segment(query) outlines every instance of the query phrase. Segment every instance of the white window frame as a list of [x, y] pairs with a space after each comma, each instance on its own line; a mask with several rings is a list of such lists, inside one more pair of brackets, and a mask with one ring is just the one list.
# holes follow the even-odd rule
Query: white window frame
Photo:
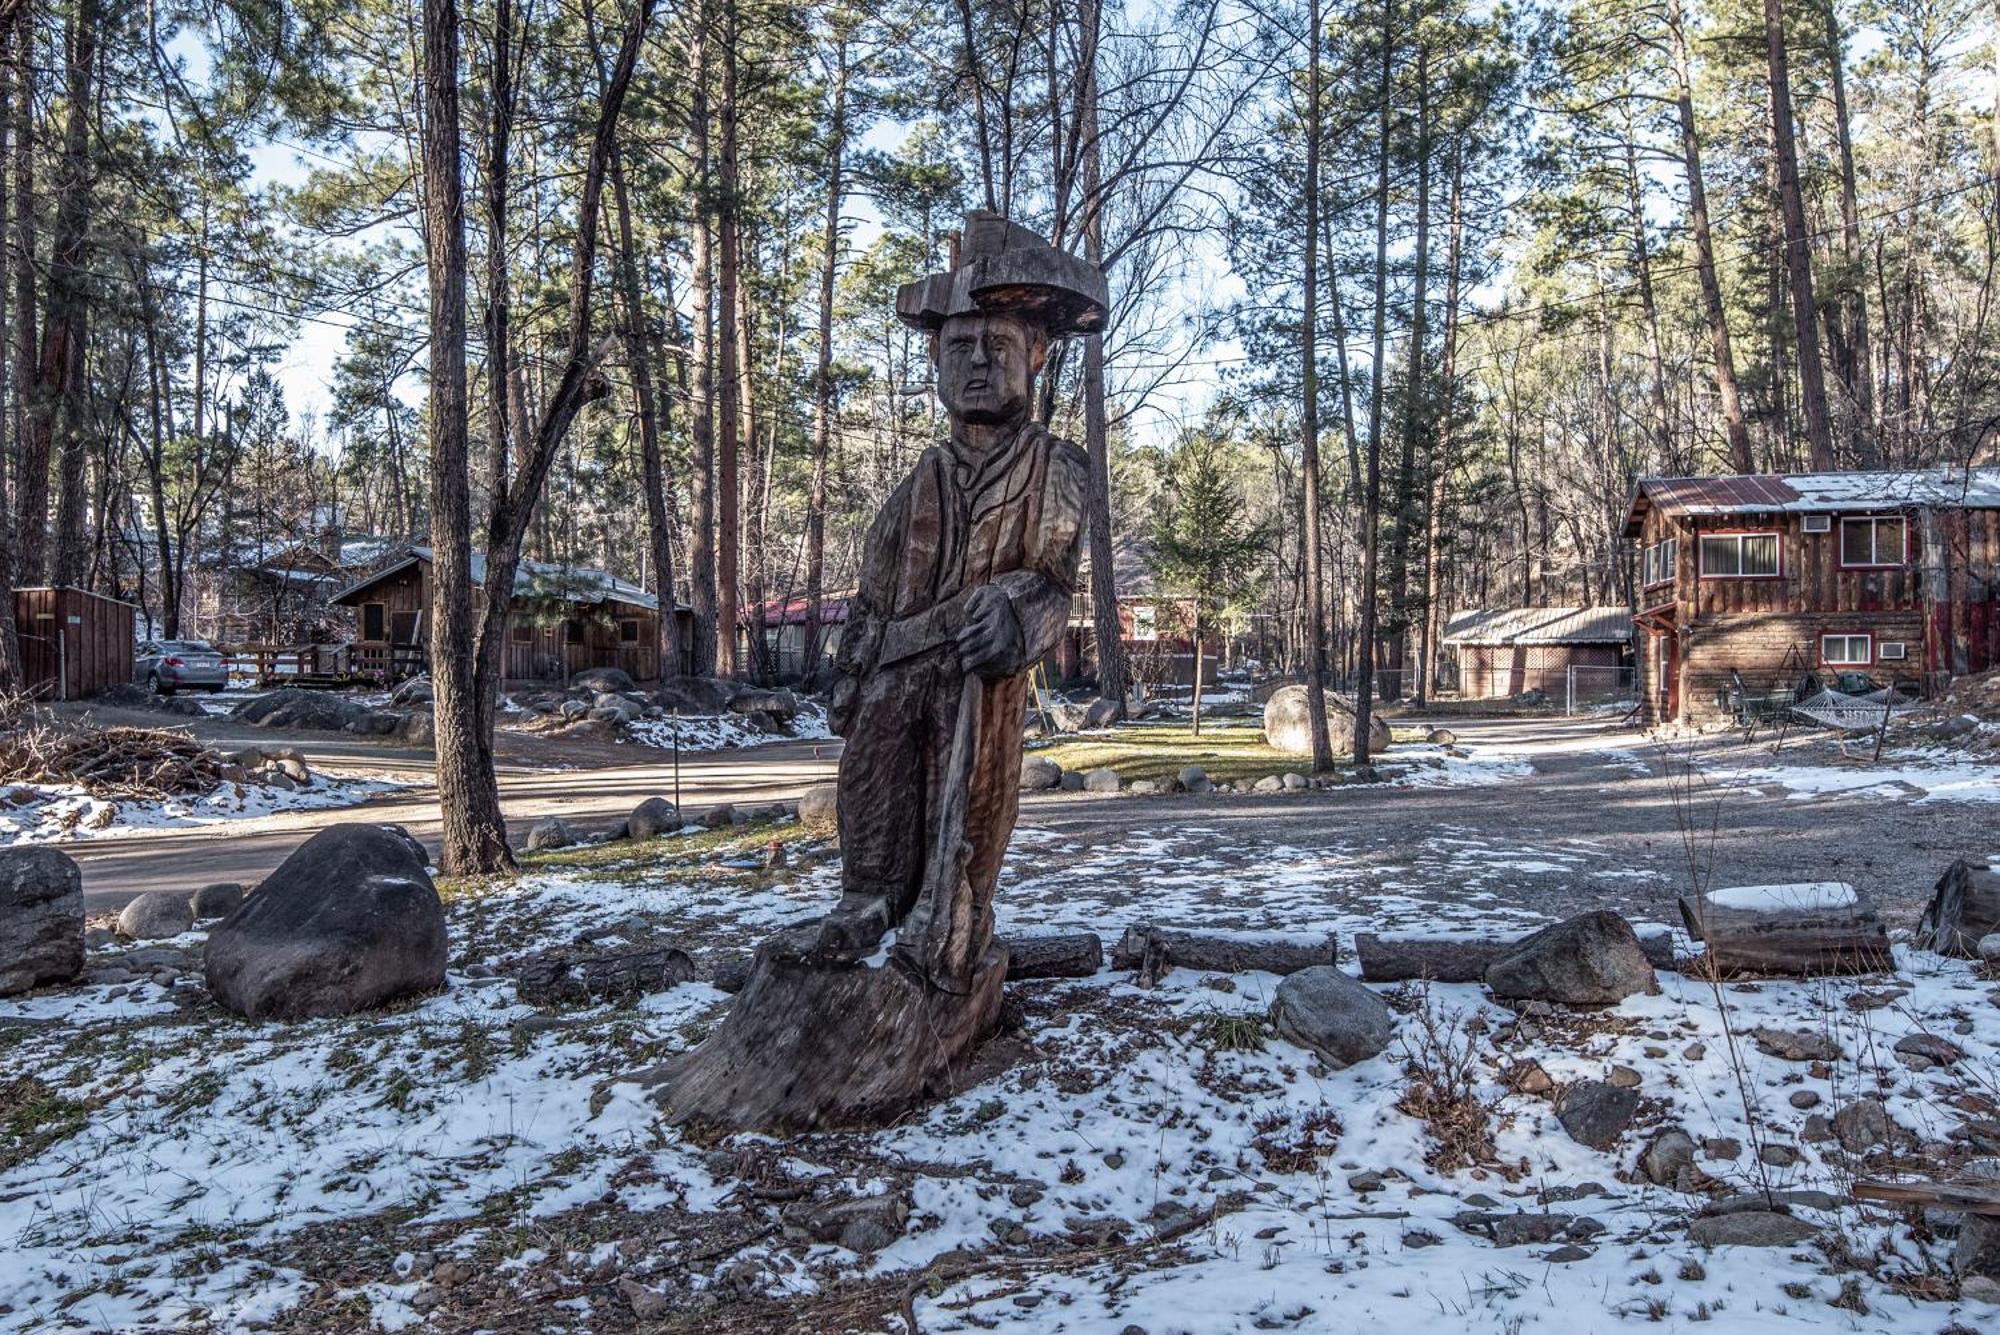
[[1908, 645], [1906, 641], [1885, 641], [1876, 646], [1876, 657], [1878, 662], [1893, 662], [1908, 661]]
[[[1699, 534], [1697, 545], [1697, 559], [1703, 579], [1739, 579], [1760, 580], [1781, 579], [1784, 575], [1784, 563], [1782, 537], [1775, 530], [1752, 531]], [[1773, 572], [1769, 574], [1742, 574], [1744, 544], [1748, 539], [1769, 538], [1773, 542], [1775, 559]], [[1735, 571], [1716, 571], [1707, 567], [1707, 545], [1715, 541], [1734, 541], [1737, 549], [1737, 567]]]
[[1645, 548], [1642, 554], [1642, 587], [1649, 588], [1674, 582], [1677, 575], [1678, 537], [1667, 537]]
[[1809, 514], [1802, 517], [1801, 532], [1808, 534], [1828, 534], [1831, 530], [1831, 516], [1824, 514]]
[[1151, 642], [1158, 640], [1158, 608], [1153, 604], [1135, 604], [1132, 608], [1132, 639], [1136, 642]]
[[[1872, 666], [1875, 662], [1875, 644], [1872, 632], [1830, 632], [1820, 634], [1820, 661], [1828, 667], [1847, 668]], [[1834, 658], [1828, 652], [1828, 644], [1832, 641], [1844, 641], [1843, 653], [1850, 653], [1854, 642], [1858, 641], [1866, 646], [1867, 658], [1844, 657]]]
[[[1894, 569], [1908, 564], [1910, 532], [1907, 517], [1900, 515], [1866, 515], [1841, 518], [1839, 564], [1842, 569]], [[1846, 535], [1849, 525], [1870, 525], [1870, 549], [1873, 560], [1862, 562], [1848, 561]], [[1894, 522], [1900, 527], [1902, 538], [1901, 545], [1893, 560], [1885, 561], [1880, 559], [1879, 525], [1885, 522]]]

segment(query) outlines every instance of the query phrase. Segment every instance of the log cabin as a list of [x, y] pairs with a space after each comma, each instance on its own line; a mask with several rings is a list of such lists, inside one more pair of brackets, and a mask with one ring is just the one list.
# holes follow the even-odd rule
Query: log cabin
[[1952, 677], [2000, 664], [2000, 468], [1985, 468], [1640, 479], [1628, 508], [1624, 533], [1636, 543], [1641, 707], [1647, 722], [1702, 721], [1729, 713], [1735, 685], [1758, 694], [1792, 688], [1810, 673], [1825, 678], [1850, 673], [1933, 688]]
[[[510, 682], [563, 682], [580, 670], [616, 666], [641, 683], [661, 679], [658, 645], [659, 607], [654, 595], [599, 570], [523, 560], [515, 577], [514, 602], [507, 619], [505, 679]], [[349, 660], [353, 670], [392, 682], [427, 670], [433, 553], [429, 547], [412, 546], [403, 558], [335, 595], [334, 602], [354, 609], [357, 629]], [[677, 604], [673, 612], [679, 662], [667, 664], [671, 676], [690, 671], [694, 625], [691, 610]], [[483, 601], [484, 555], [472, 554], [475, 618]]]

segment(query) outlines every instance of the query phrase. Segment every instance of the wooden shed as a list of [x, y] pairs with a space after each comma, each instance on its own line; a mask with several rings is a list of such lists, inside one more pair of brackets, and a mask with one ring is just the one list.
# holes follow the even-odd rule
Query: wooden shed
[[1533, 690], [1556, 697], [1607, 698], [1625, 693], [1631, 686], [1633, 626], [1628, 608], [1479, 609], [1460, 613], [1450, 619], [1441, 643], [1455, 651], [1460, 695], [1469, 699], [1509, 698]]
[[[516, 574], [513, 605], [508, 616], [505, 677], [512, 682], [560, 682], [588, 668], [617, 667], [637, 681], [659, 681], [658, 606], [655, 596], [599, 570], [523, 560]], [[432, 553], [428, 547], [412, 547], [407, 556], [337, 595], [332, 601], [355, 609], [357, 630], [349, 660], [352, 669], [391, 681], [427, 670]], [[668, 676], [686, 672], [692, 655], [692, 613], [678, 606], [673, 611], [679, 662], [668, 665]], [[484, 556], [474, 553], [471, 573], [476, 587], [484, 584]]]
[[1886, 684], [1893, 678], [1930, 684], [2000, 664], [2000, 467], [1642, 479], [1635, 489], [1624, 532], [1637, 543], [1641, 610], [1633, 618], [1648, 640], [1640, 665], [1648, 721], [1706, 718], [1728, 712], [1736, 685], [1753, 694], [1792, 688], [1805, 674], [1863, 674]]
[[58, 700], [80, 699], [133, 680], [136, 608], [131, 604], [71, 586], [22, 588], [13, 591], [16, 626], [21, 655], [24, 688], [38, 698]]

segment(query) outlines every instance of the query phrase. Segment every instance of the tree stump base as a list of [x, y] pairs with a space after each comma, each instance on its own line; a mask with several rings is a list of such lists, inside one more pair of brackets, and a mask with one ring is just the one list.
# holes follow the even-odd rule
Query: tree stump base
[[793, 929], [766, 940], [758, 949], [748, 980], [718, 1030], [697, 1048], [667, 1064], [661, 1073], [665, 1086], [653, 1093], [666, 1121], [732, 1131], [798, 1132], [832, 1127], [886, 1123], [949, 1091], [954, 1073], [965, 1068], [978, 1044], [997, 1027], [1009, 957], [1005, 945], [995, 942], [981, 955], [965, 994], [934, 988], [892, 953], [880, 963], [828, 964], [806, 958], [802, 946], [811, 933]]

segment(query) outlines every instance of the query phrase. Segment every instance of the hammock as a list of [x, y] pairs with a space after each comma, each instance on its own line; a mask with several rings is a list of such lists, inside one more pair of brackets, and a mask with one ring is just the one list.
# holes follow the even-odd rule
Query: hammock
[[1885, 720], [1885, 709], [1889, 715], [1907, 711], [1911, 704], [1898, 698], [1893, 698], [1888, 690], [1872, 692], [1866, 695], [1850, 695], [1823, 688], [1818, 693], [1793, 703], [1790, 710], [1798, 716], [1840, 732], [1866, 732], [1879, 728]]

